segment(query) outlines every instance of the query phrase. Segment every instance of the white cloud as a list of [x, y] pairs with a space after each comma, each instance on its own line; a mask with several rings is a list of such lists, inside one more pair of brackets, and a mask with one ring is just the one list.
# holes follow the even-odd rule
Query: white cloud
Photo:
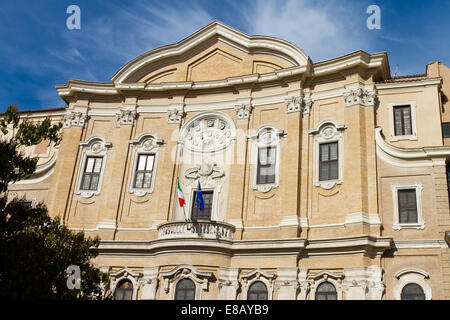
[[304, 50], [307, 55], [314, 61], [320, 61], [340, 56], [350, 52], [369, 47], [368, 38], [364, 35], [366, 31], [365, 16], [365, 8], [358, 9], [353, 2], [351, 8], [349, 3], [330, 1], [279, 0], [277, 1], [253, 1], [247, 13], [243, 14], [251, 34], [257, 34], [274, 36], [291, 42]]
[[155, 3], [145, 5], [140, 3], [134, 6], [118, 7], [113, 7], [112, 14], [100, 16], [91, 22], [82, 22], [81, 32], [76, 32], [64, 30], [62, 34], [65, 45], [60, 48], [52, 49], [51, 55], [57, 58], [67, 66], [75, 71], [76, 77], [84, 80], [99, 81], [109, 81], [110, 77], [125, 63], [146, 52], [158, 47], [179, 41], [211, 22], [213, 18], [201, 7], [193, 3], [189, 3], [185, 6], [176, 6], [167, 4]]

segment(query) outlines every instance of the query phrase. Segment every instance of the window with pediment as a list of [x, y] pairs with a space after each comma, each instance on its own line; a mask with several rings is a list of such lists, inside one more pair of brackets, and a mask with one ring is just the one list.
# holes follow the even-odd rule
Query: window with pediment
[[80, 146], [82, 149], [81, 162], [78, 175], [75, 193], [87, 198], [91, 197], [100, 193], [107, 160], [107, 151], [113, 145], [101, 137], [95, 136], [90, 138], [85, 142], [81, 142]]
[[276, 129], [275, 127], [269, 126], [262, 126], [255, 135], [248, 136], [252, 144], [252, 162], [253, 166], [252, 175], [252, 189], [257, 190], [260, 192], [267, 192], [279, 186], [280, 178], [280, 169], [281, 149], [280, 145], [281, 141], [280, 139], [286, 135], [285, 131]]
[[160, 147], [164, 144], [163, 140], [159, 139], [154, 135], [149, 133], [145, 133], [140, 135], [137, 139], [131, 140], [130, 144], [132, 148], [132, 161], [130, 173], [130, 178], [128, 190], [129, 193], [133, 193], [137, 196], [142, 196], [153, 192], [156, 179]]

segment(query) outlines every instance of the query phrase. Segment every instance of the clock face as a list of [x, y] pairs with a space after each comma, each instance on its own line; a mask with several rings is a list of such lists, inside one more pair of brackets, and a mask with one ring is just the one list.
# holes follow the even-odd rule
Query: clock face
[[227, 147], [231, 143], [232, 137], [230, 126], [226, 121], [216, 116], [210, 116], [194, 121], [188, 126], [184, 132], [183, 138], [184, 146], [190, 150], [200, 152], [213, 152], [221, 150]]

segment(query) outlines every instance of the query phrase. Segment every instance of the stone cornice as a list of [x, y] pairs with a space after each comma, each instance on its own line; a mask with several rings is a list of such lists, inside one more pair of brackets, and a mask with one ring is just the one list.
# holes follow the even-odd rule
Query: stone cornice
[[432, 166], [438, 164], [445, 165], [445, 159], [450, 157], [450, 147], [448, 146], [429, 147], [419, 148], [401, 148], [388, 144], [383, 138], [381, 134], [381, 128], [375, 128], [375, 138], [376, 142], [377, 156], [384, 161], [392, 165], [400, 167], [411, 167]]
[[440, 78], [435, 78], [417, 79], [406, 81], [391, 82], [385, 83], [376, 83], [375, 85], [376, 89], [380, 90], [387, 89], [397, 89], [402, 88], [417, 87], [431, 85], [441, 85], [442, 83], [442, 78], [438, 77]]
[[[314, 64], [311, 68], [304, 66], [298, 66], [277, 70], [273, 72], [264, 74], [253, 74], [227, 78], [219, 80], [207, 81], [191, 81], [171, 82], [155, 84], [135, 83], [111, 83], [91, 82], [69, 79], [66, 84], [55, 86], [61, 98], [65, 99], [77, 93], [83, 93], [103, 95], [115, 95], [122, 96], [125, 91], [156, 92], [160, 92], [178, 90], [186, 90], [190, 91], [210, 89], [216, 89], [229, 87], [234, 89], [237, 85], [252, 84], [260, 84], [279, 81], [282, 82], [287, 78], [303, 75], [309, 77], [314, 77], [339, 72], [357, 65], [362, 65], [367, 68], [379, 68], [385, 73], [387, 58], [384, 53], [371, 55], [363, 51], [360, 51], [338, 58]], [[377, 88], [385, 88], [382, 86], [392, 86], [391, 82], [384, 84], [377, 84]], [[342, 89], [338, 88], [338, 95], [342, 95]], [[390, 74], [382, 74], [388, 79]], [[315, 100], [314, 93], [313, 94], [313, 100]]]
[[367, 68], [377, 68], [381, 69], [382, 75], [384, 79], [390, 78], [390, 72], [388, 60], [386, 52], [371, 54], [364, 51], [360, 50], [355, 52], [339, 57], [324, 61], [312, 64], [311, 76], [321, 76], [339, 72], [346, 69], [357, 66], [361, 66]]
[[366, 235], [352, 237], [321, 239], [292, 238], [288, 239], [250, 240], [234, 240], [197, 238], [157, 239], [149, 241], [123, 241], [105, 240], [100, 242], [99, 251], [99, 255], [124, 255], [128, 256], [143, 255], [155, 256], [160, 254], [173, 253], [185, 254], [202, 252], [203, 253], [220, 254], [231, 257], [234, 256], [273, 256], [298, 255], [302, 252], [308, 255], [343, 255], [362, 254], [370, 256], [380, 254], [391, 248], [393, 241], [391, 237], [379, 237]]

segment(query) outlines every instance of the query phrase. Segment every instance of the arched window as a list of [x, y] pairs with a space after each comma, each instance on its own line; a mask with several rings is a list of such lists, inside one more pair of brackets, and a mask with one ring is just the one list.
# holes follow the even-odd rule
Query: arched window
[[256, 281], [249, 287], [247, 297], [248, 300], [267, 300], [268, 298], [268, 294], [266, 285], [262, 282], [260, 281]]
[[118, 285], [115, 290], [114, 296], [114, 300], [132, 300], [133, 292], [133, 284], [128, 280], [122, 280]]
[[403, 287], [401, 295], [401, 300], [425, 300], [425, 295], [423, 290], [422, 287], [417, 284], [413, 283], [409, 283]]
[[318, 300], [337, 300], [337, 294], [335, 286], [332, 283], [328, 282], [324, 282], [319, 285], [319, 286], [316, 291], [316, 295], [315, 299]]
[[178, 282], [176, 286], [175, 296], [175, 300], [195, 300], [195, 292], [196, 288], [194, 283], [192, 280], [188, 279], [183, 279]]

